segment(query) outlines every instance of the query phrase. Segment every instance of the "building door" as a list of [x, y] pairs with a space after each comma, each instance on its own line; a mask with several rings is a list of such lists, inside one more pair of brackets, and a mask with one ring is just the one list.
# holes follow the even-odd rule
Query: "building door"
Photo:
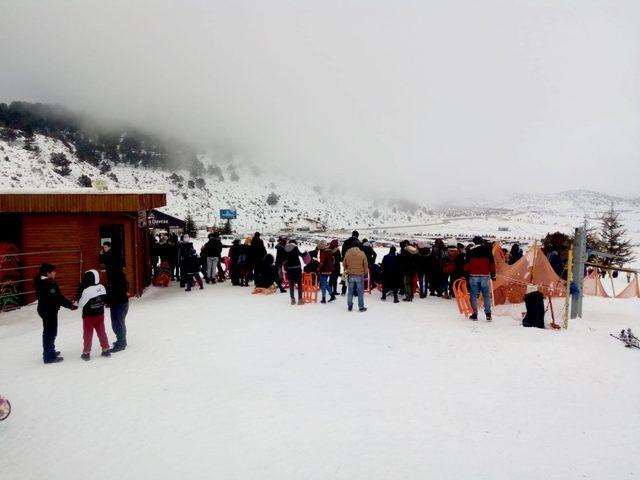
[[124, 225], [120, 224], [115, 224], [113, 225], [106, 225], [100, 226], [100, 244], [103, 245], [106, 241], [110, 242], [113, 255], [119, 256], [123, 266], [126, 265], [125, 246], [124, 229]]

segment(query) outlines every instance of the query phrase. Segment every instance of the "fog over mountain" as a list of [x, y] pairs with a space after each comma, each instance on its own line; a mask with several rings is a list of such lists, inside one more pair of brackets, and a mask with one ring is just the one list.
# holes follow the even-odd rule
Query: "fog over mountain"
[[24, 100], [61, 104], [107, 122], [125, 122], [219, 152], [233, 152], [265, 166], [273, 165], [311, 180], [399, 193], [426, 201], [500, 193], [537, 193], [583, 188], [624, 196], [637, 196], [637, 179], [640, 173], [640, 3], [635, 1], [557, 0], [459, 0], [455, 1], [310, 0], [305, 2], [232, 0], [140, 1], [3, 0], [0, 18], [0, 101]]

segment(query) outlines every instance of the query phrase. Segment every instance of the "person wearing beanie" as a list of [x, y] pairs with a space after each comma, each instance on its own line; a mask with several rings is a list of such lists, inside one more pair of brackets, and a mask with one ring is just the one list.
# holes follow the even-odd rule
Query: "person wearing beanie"
[[465, 272], [468, 276], [471, 303], [473, 312], [469, 319], [476, 321], [478, 318], [478, 294], [482, 292], [484, 305], [484, 310], [487, 321], [491, 321], [492, 317], [491, 308], [491, 297], [490, 280], [495, 280], [496, 271], [494, 258], [490, 245], [485, 243], [482, 237], [477, 236], [473, 238], [473, 245], [468, 251], [465, 260]]
[[111, 357], [110, 350], [104, 323], [104, 308], [107, 292], [104, 286], [100, 284], [99, 273], [95, 270], [89, 270], [84, 273], [78, 291], [78, 306], [82, 308], [83, 330], [83, 351], [81, 358], [86, 361], [90, 361], [90, 354], [92, 346], [93, 332], [95, 329], [102, 349], [102, 357]]
[[56, 274], [56, 267], [51, 264], [45, 263], [40, 266], [38, 277], [34, 278], [34, 285], [36, 297], [38, 301], [37, 308], [38, 315], [42, 318], [43, 326], [42, 342], [43, 348], [43, 362], [46, 364], [62, 362], [64, 358], [60, 356], [60, 352], [55, 350], [55, 340], [57, 335], [58, 321], [58, 313], [61, 306], [75, 311], [78, 307], [74, 303], [69, 300], [60, 292], [60, 288], [55, 280]]

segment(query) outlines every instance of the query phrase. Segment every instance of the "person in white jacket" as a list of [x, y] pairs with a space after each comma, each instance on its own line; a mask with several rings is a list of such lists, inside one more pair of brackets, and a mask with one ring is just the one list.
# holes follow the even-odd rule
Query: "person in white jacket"
[[99, 274], [95, 269], [84, 272], [81, 284], [78, 291], [78, 306], [82, 308], [83, 328], [83, 337], [84, 343], [81, 358], [87, 362], [90, 358], [90, 354], [92, 346], [93, 332], [95, 329], [102, 349], [102, 356], [106, 357], [110, 357], [110, 349], [104, 323], [104, 302], [106, 295], [106, 290], [104, 286], [100, 284]]

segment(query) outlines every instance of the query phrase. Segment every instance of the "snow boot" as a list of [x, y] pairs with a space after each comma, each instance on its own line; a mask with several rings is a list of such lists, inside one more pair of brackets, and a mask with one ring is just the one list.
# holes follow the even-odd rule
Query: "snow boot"
[[296, 305], [296, 302], [294, 298], [291, 298], [291, 305]]
[[399, 303], [399, 300], [397, 296], [395, 297], [394, 298], [394, 302], [392, 303]]
[[490, 322], [492, 321], [492, 317], [491, 313], [487, 313], [489, 314], [486, 314], [486, 319], [489, 323]]
[[353, 310], [353, 306], [348, 306], [348, 311], [352, 311]]
[[89, 361], [90, 359], [90, 353], [82, 353], [81, 358], [81, 359], [85, 361]]
[[184, 290], [187, 292], [191, 291], [191, 287], [188, 287]]
[[298, 301], [298, 305], [304, 305], [305, 303], [304, 299], [300, 298]]
[[320, 302], [321, 304], [325, 304], [327, 303], [325, 298], [322, 298]]
[[367, 308], [365, 307], [361, 308], [359, 308], [359, 312], [366, 312], [367, 310]]
[[328, 303], [332, 302], [336, 300], [336, 296], [335, 295], [331, 295], [331, 296], [328, 302], [330, 302]]
[[382, 301], [386, 301], [386, 294], [383, 294], [381, 298]]
[[477, 321], [478, 317], [477, 313], [473, 313], [473, 314], [469, 316], [469, 319], [475, 321]]
[[58, 356], [54, 358], [48, 358], [43, 360], [44, 364], [60, 363], [65, 359], [62, 357]]
[[280, 293], [286, 293], [286, 289], [283, 287], [280, 288]]
[[203, 290], [204, 288], [202, 284], [199, 288], [199, 290]]
[[108, 350], [106, 350], [101, 353], [101, 356], [106, 357], [110, 357], [111, 355], [110, 351]]
[[117, 341], [115, 344], [114, 342], [112, 349], [109, 351], [112, 353], [116, 353], [125, 350], [126, 346], [127, 345], [118, 344]]

